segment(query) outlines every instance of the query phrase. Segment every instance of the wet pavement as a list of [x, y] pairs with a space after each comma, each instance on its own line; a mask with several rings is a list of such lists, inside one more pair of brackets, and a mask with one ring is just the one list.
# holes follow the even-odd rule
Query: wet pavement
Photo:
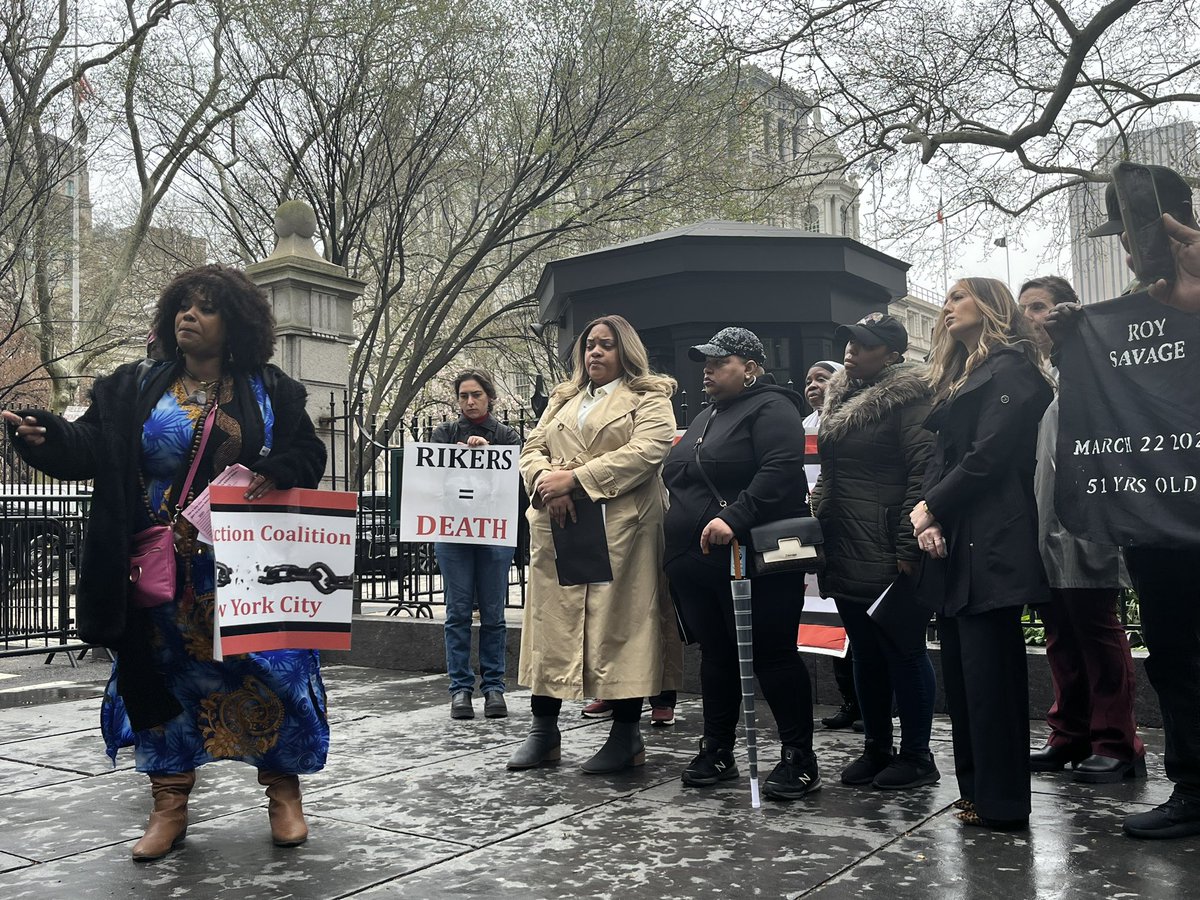
[[[580, 703], [563, 706], [563, 761], [559, 767], [509, 773], [503, 765], [529, 724], [527, 692], [510, 692], [510, 719], [483, 719], [450, 721], [444, 677], [333, 665], [326, 669], [334, 741], [327, 769], [303, 780], [311, 837], [305, 846], [287, 851], [271, 845], [261, 789], [247, 766], [224, 762], [203, 768], [192, 799], [189, 835], [177, 851], [156, 863], [134, 864], [128, 856], [149, 811], [149, 788], [126, 750], [114, 770], [102, 750], [95, 697], [0, 707], [0, 898], [178, 897], [183, 898], [519, 898], [884, 897], [941, 898], [1151, 898], [1200, 896], [1200, 837], [1172, 842], [1137, 842], [1120, 834], [1121, 815], [1157, 804], [1170, 794], [1161, 766], [1162, 732], [1147, 730], [1150, 778], [1110, 786], [1074, 784], [1066, 775], [1035, 775], [1031, 830], [1005, 835], [962, 826], [953, 818], [954, 784], [947, 720], [935, 721], [934, 748], [944, 779], [936, 786], [896, 794], [842, 786], [836, 773], [859, 752], [861, 735], [817, 730], [817, 746], [825, 787], [805, 800], [751, 809], [743, 748], [739, 754], [742, 778], [705, 790], [686, 788], [677, 780], [700, 734], [700, 700], [683, 694], [672, 728], [644, 727], [647, 766], [615, 776], [586, 776], [576, 767], [603, 743], [608, 724], [579, 718]], [[50, 692], [47, 681], [76, 679], [78, 689], [94, 691], [104, 668], [95, 664], [77, 670], [50, 666], [27, 689]], [[764, 709], [761, 777], [765, 777], [780, 752]]]

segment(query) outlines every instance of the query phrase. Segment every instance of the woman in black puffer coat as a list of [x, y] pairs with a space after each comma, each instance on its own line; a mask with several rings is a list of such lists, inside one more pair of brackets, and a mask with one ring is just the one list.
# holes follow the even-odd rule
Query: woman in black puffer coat
[[[935, 437], [921, 425], [929, 413], [931, 391], [924, 366], [902, 361], [908, 338], [904, 327], [893, 317], [874, 313], [855, 325], [838, 328], [838, 336], [846, 338], [845, 369], [829, 381], [817, 440], [822, 472], [813, 499], [815, 513], [823, 525], [827, 563], [821, 582], [822, 594], [835, 599], [853, 649], [855, 685], [864, 722], [865, 752], [842, 771], [842, 783], [900, 790], [935, 783], [940, 776], [929, 748], [936, 678], [926, 648], [925, 632], [930, 614], [915, 603], [912, 578], [921, 554], [907, 516], [921, 497], [922, 479]], [[893, 691], [901, 720], [900, 753], [894, 753], [891, 712]], [[887, 595], [873, 617], [867, 611], [886, 589]]]

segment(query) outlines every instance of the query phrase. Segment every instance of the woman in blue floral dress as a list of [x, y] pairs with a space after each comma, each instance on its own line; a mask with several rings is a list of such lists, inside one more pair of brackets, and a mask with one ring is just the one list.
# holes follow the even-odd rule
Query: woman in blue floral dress
[[[273, 319], [265, 295], [238, 270], [208, 265], [179, 274], [165, 289], [158, 304], [153, 343], [166, 361], [131, 364], [96, 382], [89, 411], [74, 424], [41, 410], [4, 414], [26, 459], [57, 478], [94, 478], [94, 497], [76, 594], [81, 637], [117, 650], [102, 709], [102, 732], [114, 762], [119, 747], [133, 745], [138, 771], [148, 773], [155, 803], [145, 835], [133, 848], [134, 860], [156, 859], [168, 853], [186, 834], [188, 798], [199, 766], [217, 759], [241, 760], [256, 767], [267, 791], [272, 838], [278, 846], [296, 846], [306, 839], [298, 776], [323, 769], [330, 739], [317, 651], [283, 650], [212, 659], [213, 613], [216, 573], [211, 549], [196, 540], [195, 529], [177, 513], [226, 467], [239, 462], [256, 473], [245, 495], [255, 499], [273, 488], [316, 487], [325, 466], [325, 451], [306, 412], [304, 388], [267, 362], [274, 349]], [[175, 598], [147, 609], [128, 600], [129, 537], [157, 523], [173, 524], [177, 567]], [[180, 497], [197, 452], [200, 457], [188, 496]], [[209, 440], [201, 442], [204, 419], [213, 410]]]

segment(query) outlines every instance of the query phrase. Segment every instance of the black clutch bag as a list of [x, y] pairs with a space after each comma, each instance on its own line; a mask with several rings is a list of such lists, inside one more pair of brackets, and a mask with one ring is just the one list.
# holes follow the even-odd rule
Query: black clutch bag
[[[822, 573], [825, 566], [822, 529], [819, 520], [813, 517], [795, 517], [766, 523], [750, 529], [750, 538], [753, 551], [753, 574], [757, 576], [780, 573]], [[727, 504], [704, 469], [700, 456], [701, 446], [709, 426], [717, 413], [713, 409], [694, 448], [695, 458], [699, 472], [721, 509], [725, 509]]]
[[820, 521], [812, 517], [797, 517], [769, 522], [751, 529], [750, 534], [754, 557], [754, 569], [756, 576], [788, 572], [809, 573], [821, 573], [825, 566], [825, 556], [823, 548], [823, 534]]

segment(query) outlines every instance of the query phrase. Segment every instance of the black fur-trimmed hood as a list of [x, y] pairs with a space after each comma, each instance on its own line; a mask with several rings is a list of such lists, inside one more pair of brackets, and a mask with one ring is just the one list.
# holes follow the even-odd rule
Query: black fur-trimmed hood
[[857, 429], [880, 421], [890, 413], [914, 401], [929, 399], [932, 394], [926, 367], [918, 363], [902, 362], [890, 366], [873, 382], [851, 394], [851, 383], [846, 371], [837, 372], [828, 382], [819, 428], [821, 440], [836, 440], [852, 429]]

